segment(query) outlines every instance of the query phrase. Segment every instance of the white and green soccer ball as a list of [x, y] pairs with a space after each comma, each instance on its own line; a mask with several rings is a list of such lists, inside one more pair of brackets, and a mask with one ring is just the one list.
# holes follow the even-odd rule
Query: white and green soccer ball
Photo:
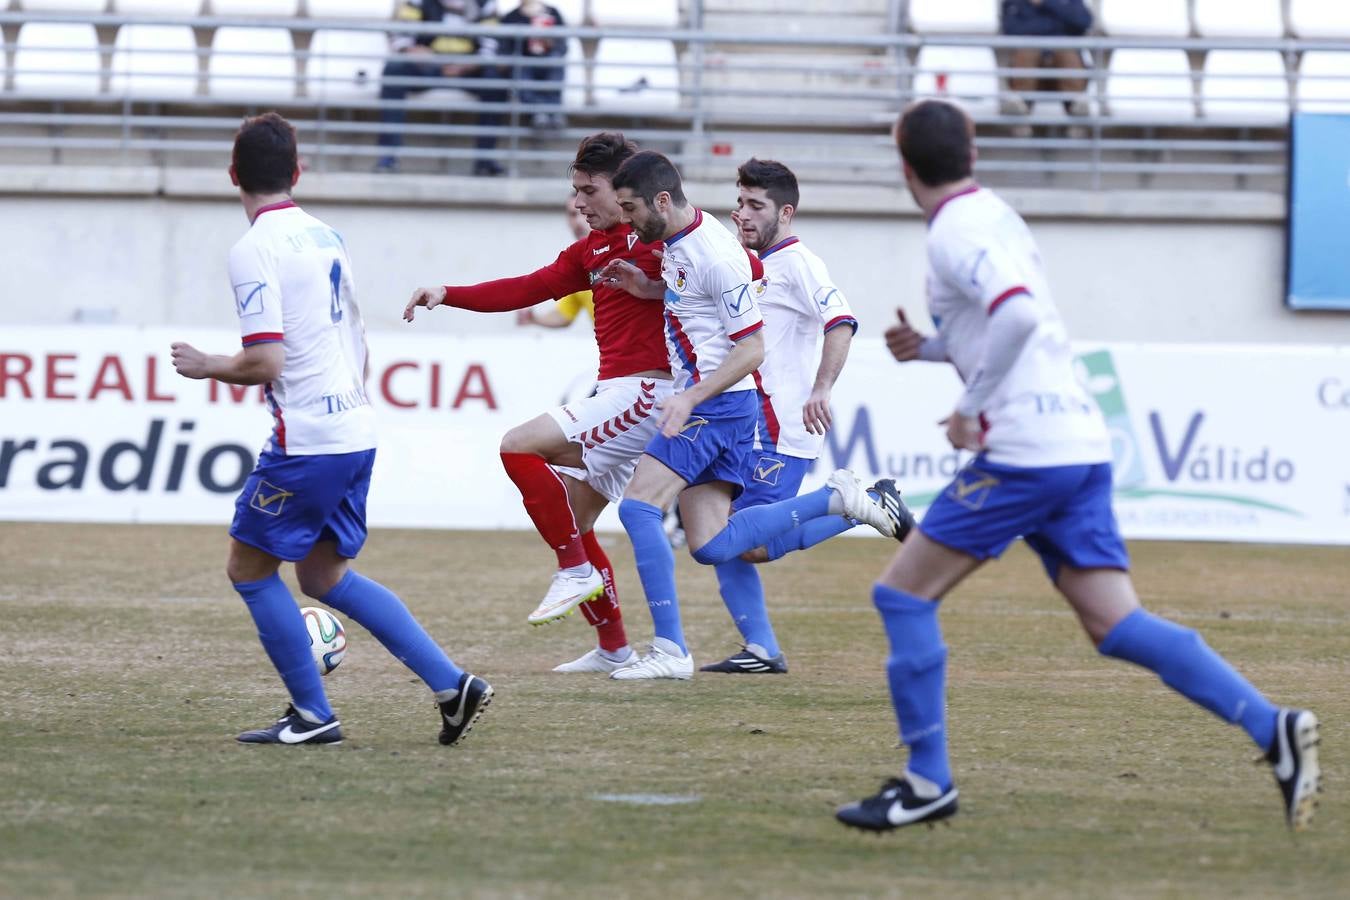
[[312, 654], [321, 676], [329, 674], [341, 663], [347, 648], [347, 640], [342, 623], [328, 610], [316, 607], [303, 607], [301, 612], [308, 631]]

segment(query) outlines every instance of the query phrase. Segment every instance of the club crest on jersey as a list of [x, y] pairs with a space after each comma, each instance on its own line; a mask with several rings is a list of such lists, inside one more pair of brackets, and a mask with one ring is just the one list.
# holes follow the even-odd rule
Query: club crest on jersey
[[703, 427], [709, 424], [709, 419], [702, 417], [692, 418], [683, 425], [680, 431], [680, 437], [684, 438], [692, 442], [696, 441], [700, 434]]
[[287, 498], [294, 496], [294, 492], [280, 488], [264, 480], [260, 480], [259, 484], [250, 500], [250, 506], [254, 509], [275, 517], [280, 516]]
[[984, 506], [993, 488], [1000, 483], [998, 479], [973, 468], [969, 467], [958, 473], [957, 477], [947, 491], [948, 497], [966, 508], [977, 511]]
[[676, 277], [675, 286], [676, 290], [682, 290], [685, 286], [687, 278], [687, 274], [683, 267], [678, 267], [676, 271]]
[[242, 317], [260, 314], [263, 310], [263, 291], [266, 286], [266, 282], [245, 282], [233, 286], [236, 302], [238, 315]]
[[763, 296], [767, 289], [769, 282], [769, 277], [766, 276], [756, 282], [754, 292], [757, 299]]
[[730, 317], [737, 318], [741, 316], [754, 306], [749, 284], [743, 284], [729, 290], [722, 292], [721, 297]]
[[767, 485], [774, 486], [778, 484], [781, 473], [785, 466], [785, 461], [762, 456], [756, 463], [753, 470], [753, 480]]
[[632, 250], [635, 245], [638, 241], [638, 236], [635, 232], [631, 232], [626, 235], [627, 246], [628, 250]]

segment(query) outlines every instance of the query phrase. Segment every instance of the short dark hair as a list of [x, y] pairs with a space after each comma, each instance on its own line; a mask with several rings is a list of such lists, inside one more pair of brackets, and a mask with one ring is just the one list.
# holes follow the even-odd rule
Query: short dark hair
[[768, 196], [779, 208], [790, 204], [795, 209], [799, 203], [800, 194], [797, 180], [793, 172], [786, 166], [776, 161], [752, 158], [737, 169], [737, 185], [749, 188], [763, 188]]
[[233, 148], [232, 163], [240, 187], [247, 193], [261, 195], [291, 192], [294, 181], [294, 174], [298, 168], [296, 129], [284, 118], [273, 111], [245, 119], [236, 135]]
[[636, 143], [628, 139], [620, 132], [602, 132], [585, 137], [580, 143], [570, 170], [590, 176], [603, 175], [611, 178], [616, 174], [623, 162], [638, 152]]
[[897, 130], [899, 153], [922, 184], [932, 187], [959, 181], [972, 175], [973, 124], [963, 110], [954, 104], [938, 100], [924, 100], [908, 108], [900, 118]]
[[666, 156], [655, 151], [639, 151], [624, 162], [612, 179], [614, 189], [627, 188], [643, 199], [649, 208], [654, 207], [655, 197], [662, 192], [667, 192], [676, 206], [682, 207], [687, 205], [679, 172]]

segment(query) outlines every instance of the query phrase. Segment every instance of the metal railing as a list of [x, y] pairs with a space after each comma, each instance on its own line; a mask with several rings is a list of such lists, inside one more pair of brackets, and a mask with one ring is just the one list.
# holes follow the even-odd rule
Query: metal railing
[[[911, 98], [943, 91], [965, 103], [977, 121], [982, 177], [990, 181], [1074, 186], [1279, 187], [1285, 174], [1285, 112], [1300, 105], [1298, 59], [1307, 50], [1350, 51], [1350, 41], [1143, 39], [1036, 39], [995, 36], [937, 36], [894, 33], [847, 37], [717, 33], [700, 30], [492, 27], [446, 29], [438, 25], [324, 20], [0, 13], [7, 73], [0, 96], [0, 162], [96, 160], [159, 165], [215, 165], [227, 151], [240, 114], [276, 107], [297, 123], [310, 168], [359, 171], [390, 155], [404, 162], [404, 171], [458, 172], [472, 160], [492, 160], [514, 176], [563, 172], [579, 138], [600, 128], [620, 128], [645, 145], [665, 150], [697, 177], [722, 177], [750, 153], [777, 155], [813, 181], [867, 182], [896, 171], [889, 124]], [[388, 75], [375, 70], [409, 56], [314, 52], [313, 33], [325, 29], [569, 40], [582, 51], [559, 58], [494, 58], [418, 55], [420, 63], [481, 66], [472, 76]], [[99, 37], [96, 89], [74, 94], [40, 87], [44, 71], [16, 39], [17, 25], [28, 21], [91, 23]], [[230, 72], [230, 91], [219, 93], [209, 60], [231, 55], [208, 47], [210, 34], [223, 25], [286, 28], [296, 39], [294, 51], [282, 54], [293, 78]], [[141, 50], [114, 61], [114, 35], [124, 24], [190, 26], [193, 44], [190, 92], [157, 91], [143, 84], [162, 78], [148, 60], [183, 50]], [[1117, 49], [1184, 50], [1188, 61], [1183, 92], [1153, 110], [1125, 111], [1129, 101], [1149, 100], [1150, 93], [1121, 91], [1123, 81], [1155, 76], [1111, 73], [1106, 60]], [[1271, 96], [1269, 75], [1240, 72], [1206, 77], [1268, 89], [1224, 93], [1223, 102], [1240, 108], [1222, 116], [1202, 93], [1200, 61], [1211, 50], [1275, 50], [1283, 61], [1284, 92]], [[1042, 67], [920, 67], [926, 48], [990, 48], [1001, 57], [1018, 48], [1081, 50], [1090, 61], [1082, 71]], [[625, 38], [675, 48], [674, 60], [608, 59], [604, 51]], [[1010, 91], [1008, 78], [1083, 78], [1084, 89]], [[366, 61], [364, 85], [320, 75], [324, 65]], [[526, 81], [523, 68], [558, 70], [558, 81]], [[1350, 74], [1320, 79], [1344, 85], [1345, 106], [1350, 109]], [[558, 104], [527, 95], [530, 89], [560, 91]], [[380, 135], [401, 135], [401, 147], [380, 143]], [[414, 92], [407, 100], [389, 97], [400, 88]]]

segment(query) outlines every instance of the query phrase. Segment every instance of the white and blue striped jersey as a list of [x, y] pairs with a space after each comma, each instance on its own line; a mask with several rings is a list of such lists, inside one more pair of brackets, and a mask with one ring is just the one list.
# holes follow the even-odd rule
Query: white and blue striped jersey
[[759, 253], [765, 275], [754, 287], [765, 320], [765, 357], [756, 378], [761, 395], [761, 412], [756, 435], [756, 448], [805, 459], [817, 459], [823, 448], [825, 437], [807, 431], [801, 414], [812, 389], [819, 363], [821, 334], [837, 327], [850, 327], [856, 331], [858, 323], [843, 293], [835, 286], [823, 261], [792, 235]]
[[[754, 294], [750, 264], [745, 250], [725, 226], [696, 208], [693, 223], [666, 241], [661, 272], [667, 287], [665, 298], [665, 335], [677, 393], [702, 380], [721, 366], [735, 342], [759, 331], [764, 325]], [[749, 374], [726, 391], [754, 390], [756, 385]]]
[[1030, 303], [1038, 323], [1019, 356], [979, 413], [985, 426], [986, 455], [992, 462], [1017, 467], [1044, 467], [1103, 463], [1112, 460], [1110, 438], [1097, 405], [1078, 378], [1067, 333], [1051, 296], [1038, 249], [1023, 219], [991, 191], [976, 186], [947, 198], [930, 216], [926, 242], [928, 262], [927, 294], [930, 314], [945, 345], [947, 355], [965, 382], [974, 377], [985, 354], [988, 321], [1004, 303]]
[[274, 428], [267, 449], [288, 455], [344, 454], [376, 447], [374, 416], [364, 385], [366, 358], [363, 321], [354, 294], [350, 260], [340, 237], [334, 230], [288, 201], [261, 208], [248, 232], [230, 249], [229, 270], [244, 347], [266, 342], [282, 342], [286, 355], [280, 376], [263, 387], [274, 420]]

